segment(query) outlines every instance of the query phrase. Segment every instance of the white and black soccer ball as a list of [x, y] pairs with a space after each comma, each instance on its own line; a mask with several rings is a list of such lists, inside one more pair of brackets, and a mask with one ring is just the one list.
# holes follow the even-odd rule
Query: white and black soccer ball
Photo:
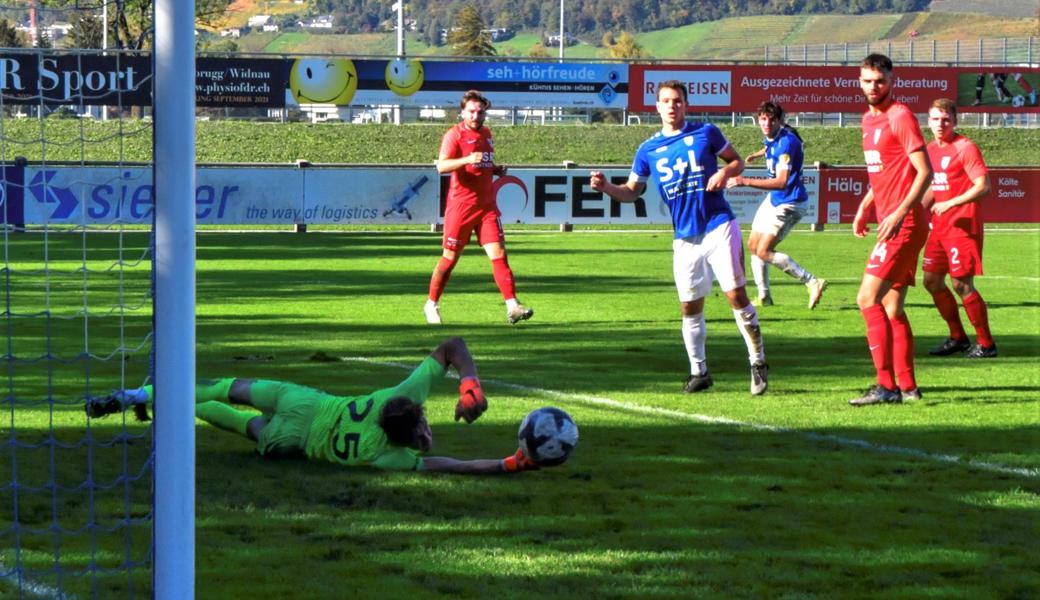
[[565, 462], [578, 443], [579, 435], [578, 429], [572, 418], [563, 410], [553, 407], [544, 407], [532, 411], [521, 422], [518, 434], [519, 446], [528, 457], [540, 466], [555, 466]]
[[1021, 107], [1025, 105], [1026, 100], [1025, 96], [1021, 95], [1015, 95], [1012, 99], [1011, 103], [1013, 107]]

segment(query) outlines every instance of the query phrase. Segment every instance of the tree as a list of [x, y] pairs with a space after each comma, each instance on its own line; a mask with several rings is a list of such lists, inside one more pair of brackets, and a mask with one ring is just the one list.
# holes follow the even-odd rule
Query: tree
[[613, 59], [638, 59], [649, 58], [649, 55], [635, 39], [631, 34], [626, 31], [622, 31], [616, 38], [615, 42], [607, 47], [607, 57]]
[[103, 25], [101, 19], [96, 15], [89, 13], [79, 13], [74, 19], [72, 23], [72, 28], [69, 34], [69, 46], [75, 48], [87, 48], [100, 49], [103, 45]]
[[204, 41], [200, 39], [196, 44], [196, 50], [200, 52], [225, 53], [229, 53], [238, 52], [239, 48], [236, 42], [230, 39], [220, 38], [209, 38]]
[[456, 15], [455, 24], [448, 37], [448, 41], [453, 47], [453, 53], [458, 56], [495, 56], [497, 53], [491, 42], [490, 36], [483, 31], [485, 28], [483, 19], [473, 4], [467, 4]]
[[441, 28], [439, 20], [435, 17], [430, 20], [423, 33], [423, 39], [426, 44], [431, 47], [437, 47], [441, 45], [440, 32]]
[[0, 47], [7, 48], [16, 48], [25, 47], [25, 41], [22, 35], [5, 19], [0, 20]]
[[[154, 0], [114, 0], [115, 15], [113, 24], [114, 40], [115, 47], [135, 50], [149, 47], [152, 42], [153, 27], [152, 18], [153, 11], [152, 6]], [[208, 24], [213, 20], [223, 16], [230, 0], [195, 0], [195, 14], [198, 21]]]
[[542, 41], [539, 41], [529, 49], [528, 56], [534, 58], [548, 58], [551, 56], [548, 50]]
[[42, 49], [49, 49], [53, 48], [53, 45], [50, 32], [46, 27], [39, 27], [37, 31], [36, 47]]

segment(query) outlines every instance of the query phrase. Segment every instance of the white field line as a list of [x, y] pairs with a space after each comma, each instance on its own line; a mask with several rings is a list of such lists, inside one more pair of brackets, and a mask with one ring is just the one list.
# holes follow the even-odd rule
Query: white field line
[[[63, 595], [59, 590], [45, 584], [37, 583], [27, 579], [23, 579], [22, 586], [18, 591], [24, 593], [37, 597], [51, 599], [74, 600], [72, 596]], [[5, 563], [0, 562], [0, 571], [6, 571], [7, 567]], [[16, 586], [17, 582], [7, 581], [12, 586]], [[5, 583], [1, 579], [0, 583]]]
[[[709, 424], [724, 425], [778, 434], [793, 434], [817, 441], [834, 443], [839, 445], [951, 464], [964, 465], [987, 471], [1021, 476], [1033, 479], [1040, 479], [1040, 469], [1013, 467], [997, 463], [966, 458], [956, 455], [935, 453], [919, 449], [875, 443], [869, 441], [823, 433], [802, 431], [780, 426], [747, 422], [721, 417], [692, 413], [581, 394], [576, 394], [512, 383], [493, 379], [481, 378], [482, 382], [498, 386], [598, 407]], [[374, 360], [363, 357], [341, 357], [342, 361], [351, 361], [410, 370], [415, 366], [396, 362]]]

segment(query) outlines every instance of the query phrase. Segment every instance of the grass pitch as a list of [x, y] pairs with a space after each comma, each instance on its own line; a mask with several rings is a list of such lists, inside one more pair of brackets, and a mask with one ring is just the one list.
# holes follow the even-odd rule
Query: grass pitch
[[[351, 470], [312, 461], [261, 461], [247, 440], [199, 423], [197, 431], [197, 597], [202, 598], [512, 598], [549, 596], [573, 598], [1027, 598], [1040, 596], [1040, 561], [1034, 552], [1040, 520], [1040, 231], [988, 230], [985, 275], [979, 278], [1001, 356], [987, 361], [929, 357], [926, 350], [945, 337], [945, 327], [921, 286], [910, 291], [907, 308], [916, 336], [921, 402], [854, 409], [845, 403], [872, 383], [872, 369], [854, 296], [871, 243], [844, 231], [796, 231], [780, 247], [830, 284], [819, 308], [808, 312], [804, 287], [776, 271], [772, 272], [774, 305], [760, 311], [770, 369], [769, 394], [751, 398], [746, 353], [724, 298], [716, 291], [707, 301], [708, 358], [717, 385], [705, 394], [681, 394], [687, 366], [671, 273], [670, 232], [508, 232], [508, 243], [520, 298], [537, 312], [531, 321], [510, 327], [483, 253], [469, 247], [442, 298], [443, 327], [425, 325], [421, 309], [440, 239], [428, 232], [201, 234], [198, 247], [198, 375], [281, 378], [348, 395], [395, 384], [447, 335], [462, 335], [470, 345], [490, 401], [490, 410], [472, 426], [452, 422], [456, 386], [447, 379], [426, 404], [435, 435], [434, 453], [465, 458], [505, 456], [515, 449], [515, 430], [522, 416], [538, 406], [557, 405], [571, 413], [581, 429], [581, 443], [567, 465], [514, 476], [475, 477]], [[0, 462], [41, 493], [2, 493], [0, 564], [4, 573], [13, 565], [12, 514], [23, 529], [21, 558], [39, 570], [32, 583], [45, 592], [60, 585], [76, 597], [148, 596], [151, 577], [145, 567], [121, 574], [123, 556], [147, 560], [148, 481], [95, 493], [48, 491], [48, 479], [72, 488], [89, 466], [98, 481], [117, 481], [121, 465], [146, 461], [149, 429], [114, 417], [86, 422], [78, 398], [84, 392], [83, 367], [51, 368], [45, 361], [17, 367], [9, 431], [22, 443], [46, 439], [50, 422], [65, 449], [3, 447]], [[55, 281], [45, 296], [14, 289], [13, 307], [50, 306], [53, 314], [77, 311], [79, 236], [51, 237]], [[12, 325], [13, 354], [75, 354], [83, 345], [83, 321], [51, 319], [48, 325]], [[136, 356], [92, 367], [90, 387], [96, 394], [146, 373], [146, 362]], [[54, 537], [50, 526], [111, 525], [126, 517], [144, 522], [129, 535]], [[11, 237], [12, 268], [33, 268], [40, 256], [38, 234]], [[120, 291], [115, 275], [93, 274], [91, 288], [106, 301]], [[147, 285], [147, 264], [123, 275], [128, 298]], [[38, 397], [49, 384], [61, 403], [52, 411], [19, 400]], [[117, 330], [100, 317], [91, 344], [114, 344]], [[131, 339], [145, 335], [149, 314], [127, 316]], [[90, 252], [111, 252], [115, 236], [89, 235]], [[74, 444], [87, 432], [103, 444], [90, 449]], [[57, 547], [65, 570], [60, 577], [49, 571]], [[12, 591], [10, 576], [0, 579], [0, 597]], [[131, 234], [125, 244], [144, 247], [145, 239]], [[109, 569], [92, 578], [90, 561]]]

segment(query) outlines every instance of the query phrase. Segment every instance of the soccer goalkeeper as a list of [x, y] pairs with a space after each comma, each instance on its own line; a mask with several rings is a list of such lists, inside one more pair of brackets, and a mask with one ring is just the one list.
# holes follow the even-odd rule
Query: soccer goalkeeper
[[[473, 360], [463, 339], [454, 336], [443, 342], [398, 385], [359, 396], [338, 396], [289, 382], [229, 378], [199, 381], [196, 385], [196, 416], [219, 428], [243, 435], [255, 441], [258, 453], [267, 458], [303, 457], [324, 460], [347, 466], [371, 466], [382, 469], [484, 474], [521, 471], [539, 468], [521, 450], [503, 459], [460, 460], [446, 457], [422, 456], [432, 447], [432, 432], [425, 416], [423, 405], [435, 380], [444, 376], [449, 366], [454, 367], [461, 378], [460, 397], [455, 410], [455, 419], [473, 423], [487, 408], [487, 401], [481, 388]], [[139, 420], [147, 420], [147, 404], [154, 399], [152, 385], [134, 389], [117, 391], [107, 397], [87, 400], [86, 412], [89, 417], [96, 418], [132, 409]], [[249, 406], [261, 412], [239, 410], [231, 404]]]

